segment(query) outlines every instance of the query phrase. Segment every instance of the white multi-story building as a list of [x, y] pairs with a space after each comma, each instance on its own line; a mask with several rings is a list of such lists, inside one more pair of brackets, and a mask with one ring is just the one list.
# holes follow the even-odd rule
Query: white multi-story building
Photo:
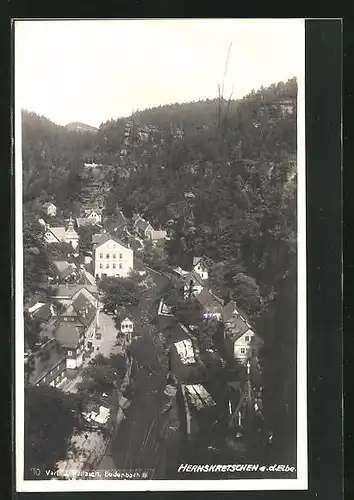
[[93, 236], [95, 265], [95, 277], [103, 277], [104, 275], [114, 277], [127, 277], [134, 267], [134, 254], [133, 250], [124, 244], [115, 237], [113, 237], [106, 233]]

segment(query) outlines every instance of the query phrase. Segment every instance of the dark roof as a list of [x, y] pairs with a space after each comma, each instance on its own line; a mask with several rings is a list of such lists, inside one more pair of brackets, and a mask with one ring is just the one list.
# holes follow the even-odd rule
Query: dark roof
[[[106, 242], [110, 240], [112, 240], [126, 248], [128, 248], [126, 244], [125, 244], [119, 239], [118, 238], [107, 233], [102, 233], [102, 234], [93, 236], [93, 241], [95, 245], [95, 248], [97, 248]], [[94, 238], [95, 236], [95, 240], [94, 242]]]
[[247, 316], [242, 309], [238, 306], [237, 305], [235, 301], [231, 300], [224, 306], [223, 311], [223, 321], [226, 323], [232, 322], [234, 317], [238, 317], [247, 324], [249, 328], [253, 328], [252, 327], [249, 323]]
[[45, 344], [39, 350], [28, 357], [25, 362], [26, 366], [31, 367], [28, 373], [28, 383], [34, 385], [37, 383], [59, 364], [64, 360], [66, 356], [65, 353], [55, 339], [51, 339]]
[[186, 284], [189, 284], [190, 280], [193, 280], [200, 284], [202, 286], [204, 286], [204, 283], [200, 276], [195, 272], [193, 271], [183, 276], [183, 278]]
[[193, 257], [193, 268], [202, 260], [203, 262], [203, 258], [202, 256], [200, 257]]
[[207, 269], [208, 269], [214, 264], [213, 260], [208, 257], [204, 256], [199, 256], [197, 257], [193, 257], [193, 270], [195, 266], [196, 267], [199, 262], [201, 262], [202, 266]]
[[55, 337], [58, 342], [62, 347], [71, 348], [76, 348], [79, 342], [81, 332], [83, 328], [75, 324], [68, 323], [66, 324], [60, 324], [55, 333]]
[[246, 321], [242, 320], [240, 316], [236, 316], [228, 325], [228, 327], [226, 331], [227, 336], [232, 340], [235, 341], [239, 338], [250, 329], [250, 327]]
[[67, 308], [62, 312], [60, 316], [65, 317], [74, 317], [78, 316], [77, 312], [74, 307], [73, 304], [69, 304]]
[[103, 225], [104, 228], [109, 232], [113, 233], [121, 232], [126, 228], [127, 224], [127, 222], [124, 216], [122, 214], [121, 218], [120, 216], [116, 217], [110, 217], [105, 219]]
[[222, 313], [222, 303], [223, 301], [212, 294], [208, 289], [204, 288], [201, 292], [202, 293], [198, 294], [196, 298], [198, 301], [204, 308], [206, 310], [213, 313]]
[[135, 224], [138, 228], [140, 230], [145, 231], [148, 227], [150, 224], [149, 222], [143, 219], [138, 219]]
[[97, 294], [97, 289], [96, 285], [78, 284], [74, 284], [70, 285], [60, 285], [51, 287], [51, 293], [52, 297], [64, 297], [68, 298], [73, 297], [76, 293], [84, 288], [90, 293], [94, 296]]
[[78, 227], [87, 226], [91, 226], [96, 225], [96, 221], [93, 219], [92, 219], [85, 217], [78, 217], [80, 218], [76, 218], [76, 222]]
[[86, 298], [81, 291], [73, 302], [73, 306], [79, 317], [80, 321], [85, 327], [91, 324], [91, 323], [95, 317], [96, 313], [96, 309], [92, 303]]
[[47, 322], [52, 316], [50, 305], [49, 303], [46, 303], [43, 305], [33, 313], [33, 315], [35, 318], [40, 320], [44, 322]]
[[236, 311], [238, 315], [239, 314], [239, 310], [238, 310], [236, 302], [231, 300], [224, 306], [223, 311], [223, 318], [224, 322], [228, 322], [229, 321], [233, 318], [234, 314], [234, 311]]
[[[128, 235], [128, 242], [132, 250], [133, 249], [135, 251], [143, 248], [143, 246], [140, 242], [139, 240], [138, 240], [133, 236]], [[134, 266], [135, 268], [137, 267], [135, 266]]]

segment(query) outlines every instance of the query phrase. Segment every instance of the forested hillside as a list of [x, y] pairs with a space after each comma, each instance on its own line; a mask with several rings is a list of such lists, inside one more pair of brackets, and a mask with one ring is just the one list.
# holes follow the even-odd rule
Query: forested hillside
[[101, 165], [101, 177], [110, 187], [106, 200], [106, 215], [113, 215], [120, 207], [128, 218], [135, 212], [143, 214], [157, 227], [170, 227], [173, 236], [167, 246], [169, 264], [189, 267], [194, 256], [204, 254], [212, 260], [210, 272], [213, 289], [222, 295], [235, 298], [253, 322], [266, 344], [265, 372], [268, 396], [272, 413], [269, 418], [281, 423], [289, 422], [295, 402], [296, 318], [296, 103], [297, 88], [296, 79], [251, 92], [240, 101], [211, 100], [166, 106], [135, 112], [131, 117], [111, 120], [101, 125], [97, 133], [70, 131], [32, 113], [23, 112], [23, 156], [24, 198], [28, 210], [33, 210], [36, 196], [43, 200], [51, 199], [62, 209], [74, 210], [83, 189], [89, 185], [90, 176], [84, 168], [85, 162]]
[[92, 132], [80, 132], [67, 130], [65, 127], [59, 126], [44, 117], [39, 116], [32, 112], [22, 111], [23, 171], [23, 180], [24, 204], [35, 202], [39, 204], [50, 199], [54, 200], [63, 209], [70, 206], [73, 200], [77, 200], [80, 195], [81, 185], [81, 176], [84, 161], [92, 155]]

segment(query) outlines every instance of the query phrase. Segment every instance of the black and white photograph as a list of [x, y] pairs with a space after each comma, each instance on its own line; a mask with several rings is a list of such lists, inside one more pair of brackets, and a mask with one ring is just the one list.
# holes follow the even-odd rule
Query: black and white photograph
[[16, 487], [19, 492], [217, 490], [306, 490], [308, 485], [307, 388], [305, 137], [305, 20], [304, 19], [19, 19], [14, 21], [14, 111], [16, 268], [15, 285], [16, 317], [15, 341], [16, 397]]

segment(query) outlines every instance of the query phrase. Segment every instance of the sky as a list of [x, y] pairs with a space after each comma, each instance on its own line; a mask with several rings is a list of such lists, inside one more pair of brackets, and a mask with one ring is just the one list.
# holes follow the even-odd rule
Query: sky
[[224, 87], [224, 97], [229, 98], [233, 88], [233, 98], [240, 98], [252, 90], [303, 74], [305, 51], [304, 39], [305, 35], [304, 21], [295, 19], [262, 19], [246, 20], [233, 19], [217, 20], [203, 19], [197, 20], [170, 19], [166, 20], [111, 20], [15, 21], [15, 105], [45, 116], [61, 126], [77, 120], [98, 127], [101, 123], [113, 118], [129, 116], [133, 110], [150, 108], [158, 105], [217, 97], [218, 84], [222, 85], [228, 50], [231, 42], [230, 56]]

